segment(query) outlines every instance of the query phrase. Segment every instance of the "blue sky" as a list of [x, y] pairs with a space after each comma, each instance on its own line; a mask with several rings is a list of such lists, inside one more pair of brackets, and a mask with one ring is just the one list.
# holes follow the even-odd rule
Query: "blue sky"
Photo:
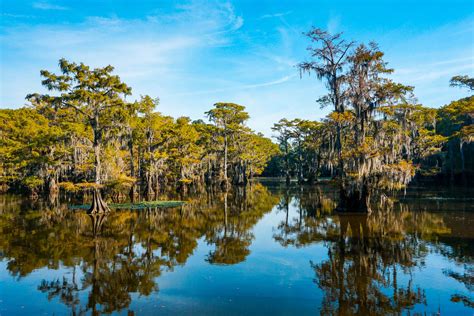
[[132, 100], [146, 94], [161, 98], [159, 112], [174, 116], [186, 116], [197, 119], [217, 101], [235, 102], [246, 106], [251, 116], [249, 127], [271, 136], [270, 126], [282, 117], [293, 118], [319, 119], [327, 115], [328, 109], [320, 109], [315, 100], [325, 92], [322, 84], [313, 76], [300, 78], [294, 65], [306, 59], [308, 43], [302, 33], [314, 25], [335, 32], [344, 32], [345, 37], [360, 42], [377, 41], [385, 54], [390, 66], [395, 68], [394, 79], [405, 84], [413, 85], [419, 102], [427, 106], [438, 107], [467, 95], [467, 91], [449, 87], [449, 77], [459, 74], [474, 75], [474, 0], [426, 1], [332, 1], [321, 0], [291, 1], [159, 1], [83, 0], [79, 1], [41, 0], [35, 1], [1, 0], [0, 28], [0, 108], [15, 108], [25, 105], [25, 94], [44, 91], [40, 83], [39, 69], [57, 70], [57, 62], [62, 57], [96, 67], [111, 64], [116, 67], [116, 73], [133, 88]]

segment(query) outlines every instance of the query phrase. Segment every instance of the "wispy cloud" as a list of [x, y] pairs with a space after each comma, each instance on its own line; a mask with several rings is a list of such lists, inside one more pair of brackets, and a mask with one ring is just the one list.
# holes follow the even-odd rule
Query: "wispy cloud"
[[331, 16], [327, 24], [326, 28], [328, 32], [333, 34], [341, 31], [340, 30], [341, 19], [340, 16]]
[[292, 11], [288, 11], [284, 12], [280, 12], [271, 14], [265, 14], [259, 17], [262, 19], [275, 18], [277, 18], [282, 17], [288, 15], [292, 13]]
[[22, 19], [32, 18], [36, 17], [32, 15], [20, 14], [2, 13], [1, 12], [0, 16], [8, 18], [12, 18], [17, 19], [15, 18]]
[[455, 58], [428, 63], [421, 64], [417, 64], [417, 67], [401, 68], [396, 71], [396, 75], [400, 77], [404, 77], [415, 83], [433, 80], [446, 77], [447, 75], [465, 72], [472, 72], [474, 69], [474, 57], [468, 51], [465, 57]]
[[[21, 24], [4, 27], [1, 35], [2, 51], [9, 53], [2, 59], [1, 90], [1, 106], [21, 105], [27, 93], [43, 91], [40, 84], [39, 69], [54, 69], [58, 60], [63, 57], [76, 62], [83, 62], [93, 67], [99, 67], [111, 64], [116, 68], [116, 73], [132, 86], [135, 98], [145, 93], [161, 97], [185, 90], [191, 84], [202, 85], [204, 74], [195, 72], [197, 68], [207, 67], [213, 69], [212, 63], [220, 62], [209, 58], [215, 51], [232, 45], [234, 36], [244, 24], [243, 17], [235, 13], [233, 6], [228, 3], [221, 3], [181, 6], [172, 13], [148, 15], [140, 19], [124, 19], [117, 16], [88, 16], [78, 23]], [[16, 82], [5, 80], [21, 69], [22, 74]], [[52, 8], [43, 4], [42, 8]], [[21, 80], [26, 84], [18, 84]], [[173, 109], [173, 104], [168, 105]]]
[[175, 94], [181, 96], [200, 95], [218, 93], [222, 92], [237, 91], [252, 89], [272, 86], [281, 84], [286, 82], [295, 77], [297, 75], [289, 75], [272, 81], [245, 85], [239, 85], [231, 87], [211, 90], [199, 91], [179, 93]]
[[[22, 26], [7, 28], [4, 32], [3, 39], [6, 47], [32, 59], [48, 60], [66, 57], [74, 60], [87, 62], [93, 65], [113, 64], [125, 71], [132, 70], [136, 73], [140, 72], [140, 68], [149, 68], [159, 65], [175, 65], [184, 58], [190, 58], [202, 49], [218, 46], [227, 43], [228, 32], [240, 28], [243, 23], [243, 19], [233, 13], [233, 8], [226, 6], [215, 7], [206, 15], [200, 11], [204, 8], [190, 7], [183, 7], [178, 13], [161, 18], [155, 17], [148, 17], [144, 19], [123, 19], [116, 17], [89, 17], [79, 24], [41, 25], [29, 27]], [[44, 42], [45, 38], [53, 40]], [[168, 23], [172, 19], [175, 23]]]
[[33, 8], [43, 10], [69, 10], [69, 8], [64, 6], [57, 5], [46, 1], [38, 1], [33, 3]]
[[[445, 79], [446, 83], [453, 75], [468, 73], [472, 73], [474, 66], [474, 57], [470, 63], [459, 64], [457, 65], [441, 64], [437, 64], [444, 67], [433, 68], [427, 65], [423, 65], [418, 68], [407, 71], [403, 70], [399, 71], [398, 77], [405, 79], [411, 84], [418, 84], [426, 82], [429, 82], [440, 79]], [[450, 65], [448, 66], [444, 66], [445, 65]]]
[[[299, 80], [295, 64], [310, 57], [305, 49], [309, 43], [302, 33], [314, 23], [333, 32], [345, 31], [348, 36], [364, 41], [374, 39], [380, 43], [391, 66], [395, 68], [394, 80], [416, 86], [416, 93], [422, 103], [434, 106], [444, 104], [464, 93], [459, 89], [449, 88], [449, 77], [456, 74], [473, 74], [474, 67], [472, 38], [473, 22], [472, 15], [463, 22], [455, 19], [448, 26], [433, 20], [428, 28], [425, 21], [408, 32], [392, 21], [382, 31], [368, 26], [379, 22], [360, 25], [360, 21], [374, 13], [368, 11], [361, 16], [327, 8], [322, 4], [296, 3], [288, 0], [271, 11], [263, 11], [246, 1], [233, 3], [216, 0], [139, 1], [133, 12], [123, 12], [131, 9], [123, 1], [115, 2], [113, 6], [84, 6], [72, 1], [56, 0], [31, 0], [0, 13], [3, 21], [0, 37], [0, 107], [17, 107], [23, 105], [25, 94], [43, 91], [39, 69], [57, 70], [57, 60], [63, 57], [75, 62], [83, 62], [93, 67], [100, 67], [110, 64], [116, 67], [115, 73], [134, 89], [130, 100], [146, 93], [161, 99], [159, 110], [163, 113], [175, 116], [185, 115], [200, 119], [213, 103], [221, 101], [235, 102], [245, 105], [251, 116], [249, 126], [270, 135], [270, 125], [282, 117], [318, 119], [327, 114], [316, 105], [315, 100], [326, 92], [323, 84], [314, 78]], [[30, 14], [36, 14], [36, 19], [28, 19]]]

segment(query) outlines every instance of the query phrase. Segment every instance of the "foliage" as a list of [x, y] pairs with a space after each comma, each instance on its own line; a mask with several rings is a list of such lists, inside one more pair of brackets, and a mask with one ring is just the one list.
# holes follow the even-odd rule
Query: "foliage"
[[474, 114], [474, 96], [470, 96], [453, 102], [440, 108], [438, 112], [437, 126], [437, 130], [441, 135], [449, 137], [459, 137], [461, 130], [465, 127], [472, 126], [472, 122]]
[[0, 184], [15, 189], [55, 191], [59, 188], [69, 192], [86, 191], [104, 188], [113, 195], [135, 192], [136, 188], [148, 194], [157, 193], [162, 185], [173, 184], [180, 188], [198, 184], [204, 181], [218, 182], [229, 176], [235, 184], [245, 184], [250, 177], [262, 173], [270, 158], [278, 153], [277, 146], [267, 138], [250, 130], [245, 124], [249, 117], [244, 106], [231, 103], [217, 103], [206, 115], [215, 124], [208, 124], [201, 120], [193, 122], [187, 117], [173, 118], [154, 111], [160, 101], [147, 95], [132, 103], [125, 102], [125, 96], [131, 94], [131, 89], [114, 74], [112, 66], [92, 69], [87, 65], [73, 63], [61, 58], [59, 63], [60, 73], [56, 74], [45, 70], [41, 71], [43, 85], [56, 95], [44, 94], [31, 94], [27, 96], [32, 106], [15, 110], [0, 110]]
[[[375, 43], [356, 45], [354, 41], [349, 42], [344, 40], [341, 33], [334, 34], [315, 28], [306, 34], [313, 45], [308, 48], [312, 60], [298, 64], [301, 72], [315, 73], [325, 84], [329, 93], [318, 100], [324, 106], [331, 106], [332, 110], [323, 122], [310, 122], [297, 119], [290, 121], [284, 119], [274, 126], [280, 145], [285, 151], [285, 168], [288, 182], [292, 147], [299, 183], [306, 178], [311, 181], [323, 171], [336, 178], [340, 186], [341, 200], [338, 209], [350, 211], [368, 210], [371, 192], [375, 189], [400, 189], [407, 185], [415, 175], [416, 163], [440, 151], [447, 138], [436, 134], [436, 110], [425, 108], [414, 103], [413, 88], [394, 82], [387, 76], [395, 70], [388, 68], [384, 58], [384, 54]], [[290, 147], [290, 139], [294, 140]]]
[[474, 89], [474, 78], [472, 78], [466, 75], [460, 76], [462, 75], [458, 75], [451, 78], [450, 83], [451, 86], [456, 87], [461, 87], [469, 89], [471, 91], [473, 91]]

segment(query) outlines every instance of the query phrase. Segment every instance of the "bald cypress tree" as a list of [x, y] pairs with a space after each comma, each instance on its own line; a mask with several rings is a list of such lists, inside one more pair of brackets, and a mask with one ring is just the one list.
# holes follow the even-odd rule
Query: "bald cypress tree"
[[416, 171], [413, 161], [422, 159], [426, 153], [433, 153], [440, 150], [444, 138], [435, 136], [434, 111], [429, 111], [414, 103], [413, 87], [394, 82], [386, 76], [394, 71], [387, 67], [383, 53], [375, 43], [354, 47], [354, 42], [346, 42], [340, 33], [333, 35], [319, 29], [314, 29], [307, 33], [314, 46], [309, 48], [312, 60], [299, 64], [300, 71], [314, 73], [326, 84], [329, 93], [318, 100], [324, 106], [330, 106], [334, 109], [325, 120], [327, 139], [327, 145], [322, 144], [327, 158], [326, 164], [330, 169], [336, 165], [336, 178], [339, 185], [340, 199], [337, 209], [341, 211], [366, 212], [370, 210], [370, 198], [373, 192], [380, 189], [394, 190], [404, 187], [410, 182]]
[[124, 97], [131, 93], [131, 88], [121, 81], [120, 77], [112, 74], [114, 67], [110, 66], [92, 69], [83, 63], [78, 64], [70, 62], [62, 58], [59, 62], [60, 73], [56, 74], [46, 70], [41, 70], [41, 76], [45, 79], [41, 82], [49, 91], [56, 92], [55, 95], [45, 94], [32, 94], [27, 96], [28, 99], [43, 102], [55, 109], [68, 108], [75, 110], [78, 119], [91, 128], [93, 134], [94, 170], [94, 180], [93, 201], [88, 213], [101, 213], [108, 212], [109, 208], [101, 196], [100, 189], [102, 182], [101, 173], [102, 169], [101, 160], [101, 150], [104, 144], [106, 133], [126, 117]]
[[205, 113], [213, 123], [214, 122], [222, 139], [223, 151], [223, 184], [226, 188], [229, 184], [228, 177], [228, 162], [229, 142], [231, 138], [241, 131], [244, 126], [244, 124], [249, 118], [248, 113], [244, 111], [246, 107], [233, 103], [216, 103], [212, 109]]

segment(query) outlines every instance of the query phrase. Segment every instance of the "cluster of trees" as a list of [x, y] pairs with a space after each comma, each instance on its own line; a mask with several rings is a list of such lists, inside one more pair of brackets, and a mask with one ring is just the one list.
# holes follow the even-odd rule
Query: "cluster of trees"
[[[459, 100], [438, 110], [417, 104], [413, 92], [413, 87], [394, 82], [388, 77], [393, 71], [383, 59], [384, 55], [375, 43], [357, 45], [343, 39], [340, 33], [333, 35], [315, 28], [306, 34], [314, 45], [308, 48], [312, 58], [309, 62], [299, 63], [301, 73], [315, 73], [326, 85], [328, 93], [317, 100], [324, 107], [329, 106], [333, 110], [323, 121], [293, 120], [282, 119], [273, 126], [282, 154], [271, 162], [269, 172], [278, 173], [285, 176], [288, 184], [293, 175], [301, 182], [314, 182], [321, 174], [335, 178], [340, 186], [339, 210], [369, 211], [370, 198], [375, 188], [392, 190], [402, 188], [410, 182], [418, 170], [427, 173], [439, 172], [447, 166], [446, 161], [451, 160], [452, 174], [459, 169], [464, 173], [466, 165], [464, 157], [465, 145], [471, 143], [474, 137], [473, 123], [474, 97]], [[472, 90], [474, 81], [465, 75], [452, 78], [452, 85], [465, 86]], [[461, 164], [455, 169], [456, 153], [461, 156]]]
[[72, 63], [63, 59], [59, 61], [60, 74], [42, 71], [43, 85], [54, 94], [32, 94], [27, 96], [31, 106], [15, 110], [0, 110], [0, 182], [4, 190], [8, 188], [21, 189], [28, 188], [33, 195], [43, 191], [55, 192], [62, 188], [68, 191], [74, 191], [88, 189], [94, 191], [93, 208], [96, 212], [107, 211], [107, 206], [100, 196], [99, 187], [120, 192], [129, 191], [132, 196], [138, 191], [153, 194], [167, 184], [182, 188], [198, 183], [244, 184], [254, 175], [262, 172], [268, 160], [278, 152], [278, 146], [262, 135], [255, 133], [245, 125], [249, 117], [244, 106], [232, 103], [218, 103], [206, 114], [212, 123], [207, 123], [202, 120], [192, 121], [188, 117], [173, 118], [154, 111], [159, 101], [146, 95], [136, 102], [127, 102], [125, 98], [132, 90], [115, 75], [111, 66], [93, 69], [83, 64]]
[[[60, 73], [41, 71], [42, 83], [52, 94], [32, 94], [27, 96], [31, 106], [15, 110], [0, 110], [0, 189], [28, 189], [33, 195], [42, 191], [56, 192], [61, 188], [67, 191], [89, 190], [93, 192], [92, 212], [104, 212], [109, 209], [101, 197], [100, 188], [119, 194], [128, 191], [132, 197], [139, 192], [151, 196], [168, 184], [181, 189], [198, 183], [219, 184], [227, 189], [228, 184], [245, 185], [252, 176], [262, 174], [285, 176], [287, 184], [295, 176], [299, 183], [316, 181], [321, 176], [333, 177], [340, 185], [339, 210], [367, 211], [375, 188], [393, 190], [406, 186], [416, 174], [433, 174], [442, 172], [454, 178], [474, 169], [472, 141], [474, 137], [474, 96], [459, 100], [437, 110], [417, 104], [412, 87], [395, 82], [388, 77], [393, 71], [384, 59], [384, 54], [375, 43], [357, 45], [343, 39], [341, 34], [334, 35], [319, 29], [313, 29], [307, 34], [313, 45], [308, 48], [312, 60], [298, 64], [301, 73], [313, 73], [325, 83], [328, 93], [317, 100], [324, 107], [331, 107], [331, 113], [321, 121], [283, 119], [274, 125], [278, 146], [262, 135], [252, 131], [245, 124], [249, 117], [244, 106], [232, 103], [217, 103], [206, 114], [210, 124], [202, 120], [192, 121], [186, 117], [174, 119], [154, 111], [159, 101], [146, 95], [134, 102], [127, 102], [125, 97], [131, 94], [131, 88], [114, 75], [112, 66], [94, 69], [62, 59], [59, 63]], [[452, 77], [451, 85], [474, 90], [474, 80], [467, 76]]]

